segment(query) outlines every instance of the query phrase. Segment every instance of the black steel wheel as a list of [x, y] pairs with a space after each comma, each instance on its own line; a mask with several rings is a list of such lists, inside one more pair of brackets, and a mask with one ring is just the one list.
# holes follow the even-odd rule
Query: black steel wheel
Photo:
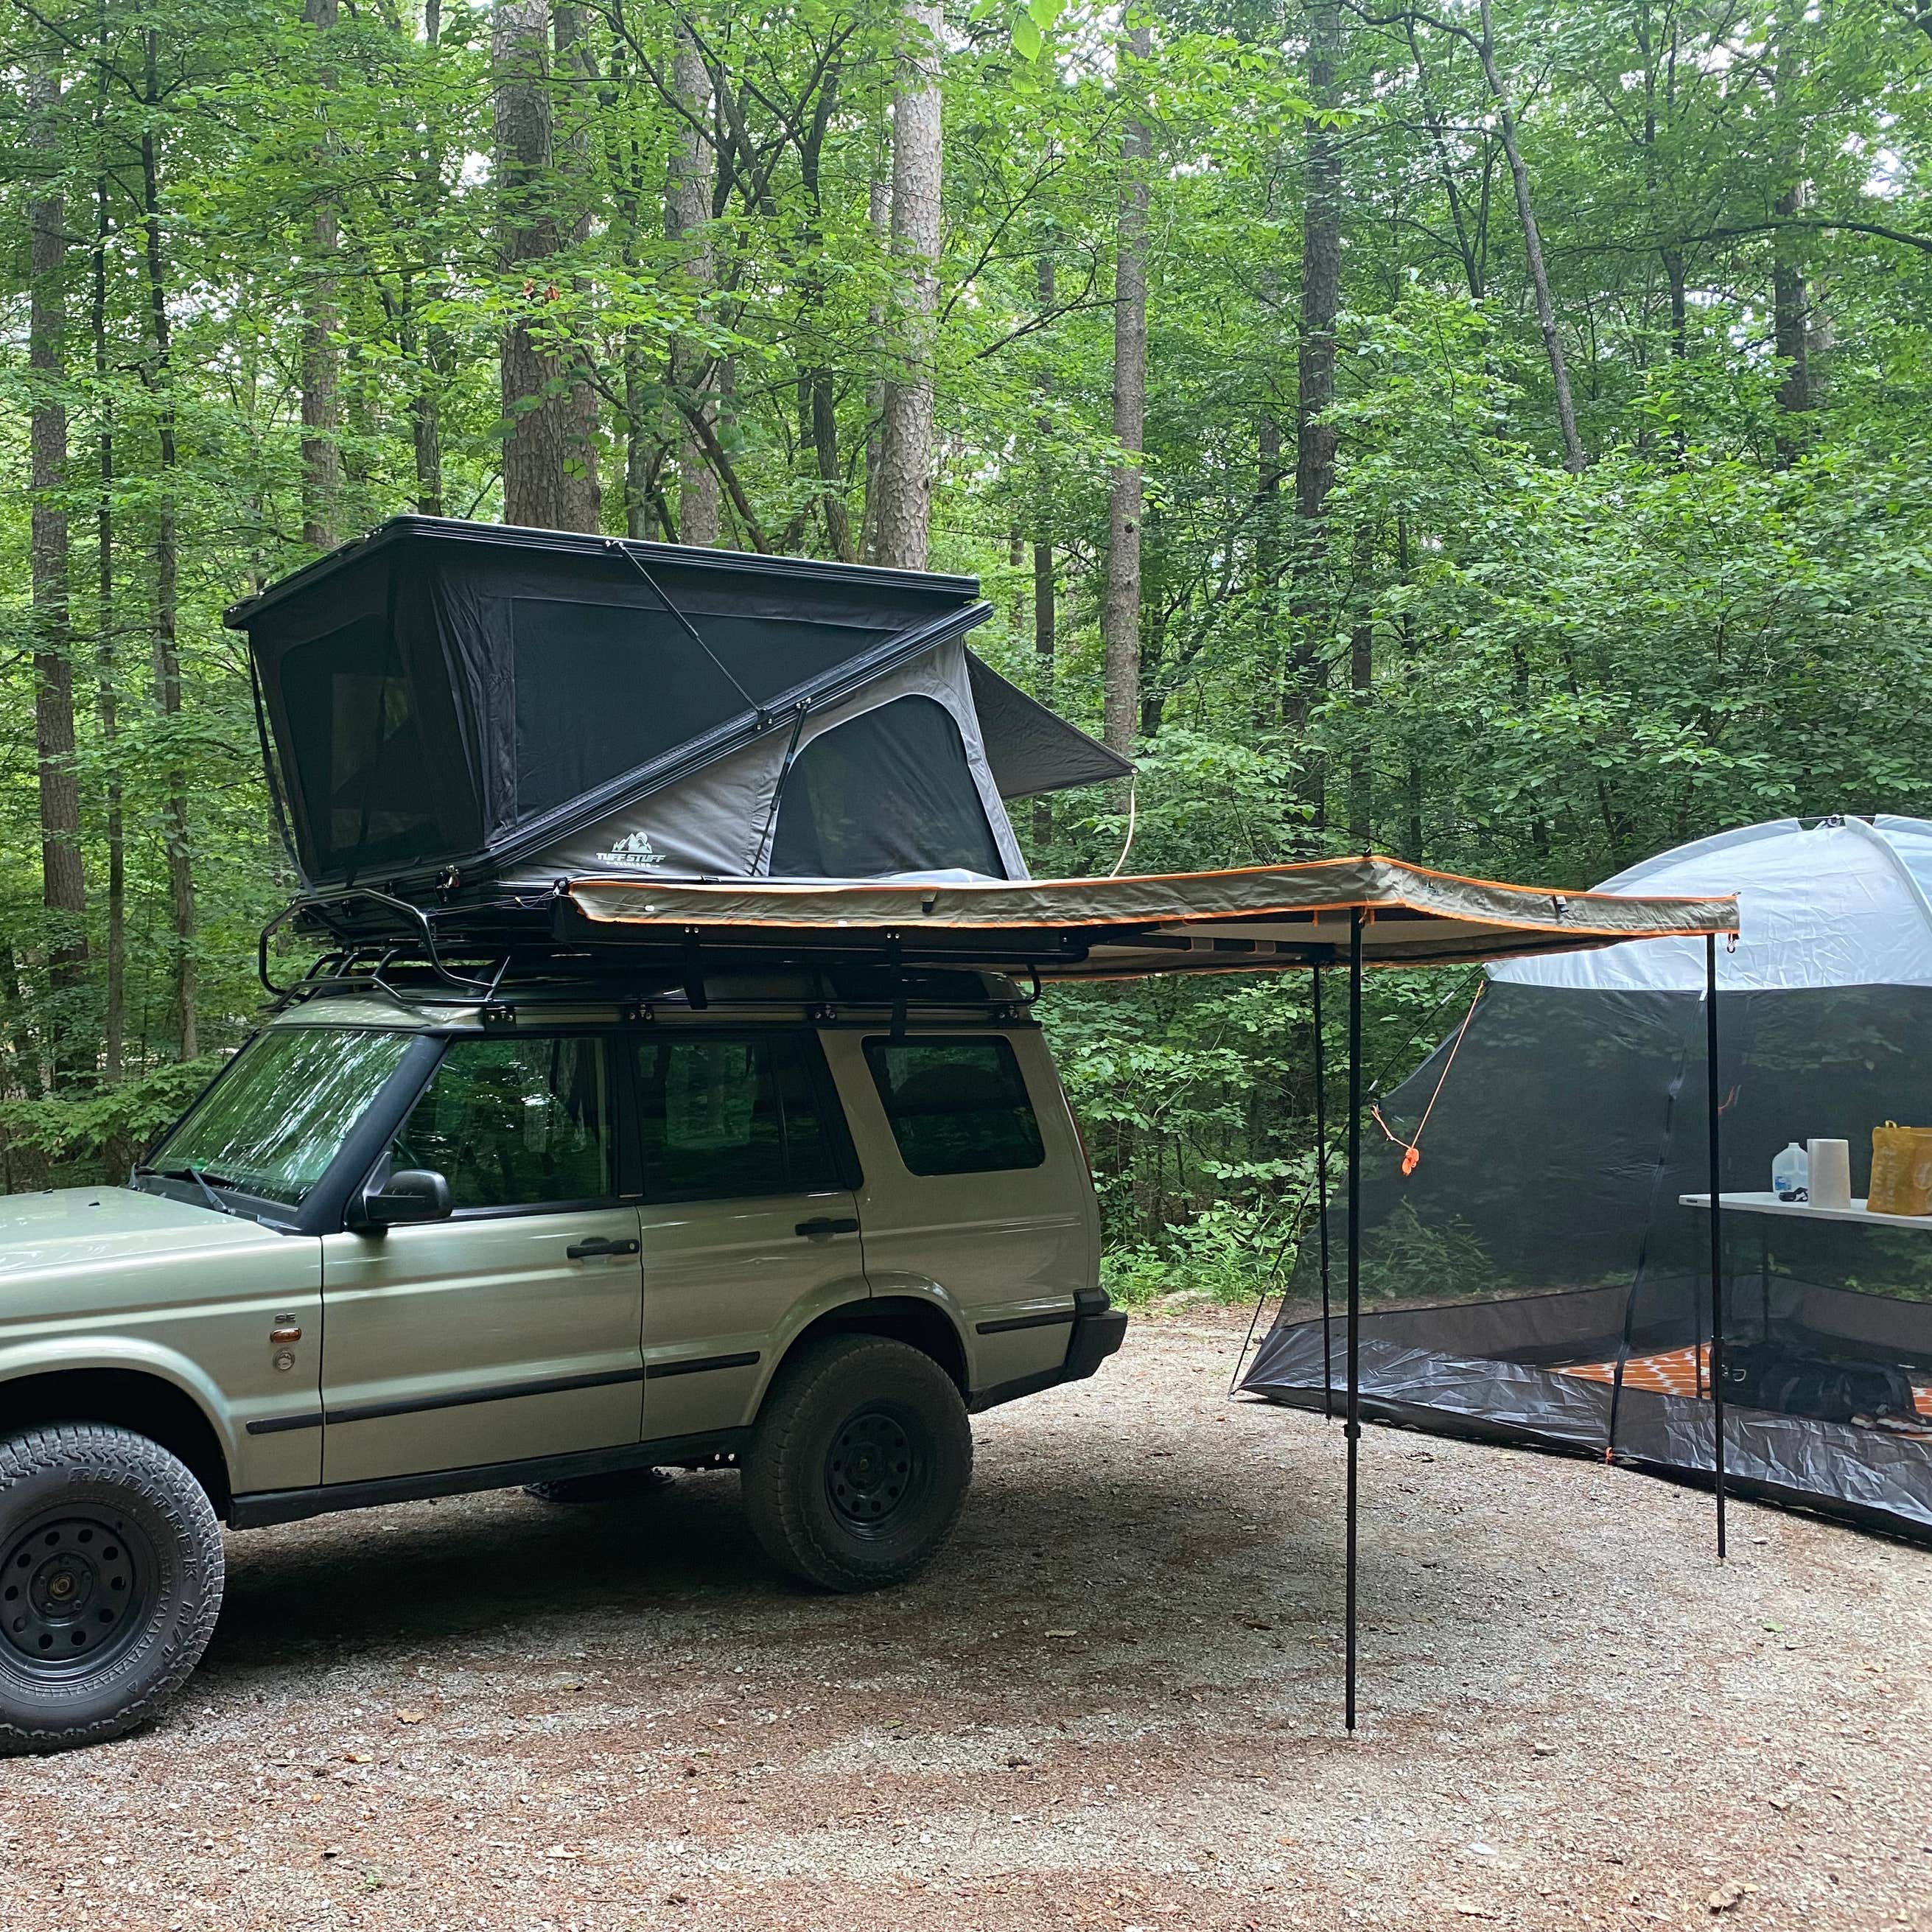
[[929, 1469], [920, 1436], [890, 1408], [870, 1406], [853, 1415], [838, 1430], [827, 1449], [824, 1479], [832, 1509], [841, 1523], [855, 1535], [870, 1538], [890, 1534], [900, 1510], [916, 1506]]
[[103, 1669], [138, 1637], [152, 1606], [158, 1574], [146, 1534], [122, 1511], [59, 1504], [27, 1525], [0, 1555], [0, 1642], [12, 1666], [32, 1679], [69, 1679]]
[[742, 1463], [744, 1492], [754, 1532], [772, 1559], [799, 1577], [824, 1588], [850, 1592], [880, 1587], [907, 1580], [933, 1561], [957, 1522], [970, 1484], [973, 1450], [970, 1426], [959, 1390], [943, 1368], [919, 1349], [886, 1338], [854, 1334], [824, 1339], [784, 1365], [764, 1403]]
[[0, 1753], [53, 1750], [115, 1738], [154, 1715], [186, 1679], [205, 1648], [220, 1609], [224, 1574], [218, 1524], [202, 1486], [180, 1460], [153, 1441], [122, 1428], [76, 1423], [40, 1428], [0, 1442]]

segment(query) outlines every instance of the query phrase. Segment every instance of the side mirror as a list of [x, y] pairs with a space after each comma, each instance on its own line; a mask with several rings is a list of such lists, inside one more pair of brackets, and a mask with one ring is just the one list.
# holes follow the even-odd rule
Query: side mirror
[[404, 1169], [394, 1172], [380, 1186], [370, 1186], [354, 1202], [351, 1225], [361, 1232], [380, 1232], [392, 1226], [417, 1224], [448, 1219], [452, 1213], [452, 1200], [447, 1179], [438, 1172], [422, 1169]]

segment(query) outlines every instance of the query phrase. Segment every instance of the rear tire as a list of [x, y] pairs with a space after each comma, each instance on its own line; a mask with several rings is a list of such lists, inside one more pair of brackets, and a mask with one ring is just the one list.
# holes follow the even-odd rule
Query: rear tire
[[150, 1439], [122, 1428], [75, 1423], [40, 1428], [0, 1441], [0, 1755], [59, 1750], [116, 1738], [155, 1715], [190, 1676], [212, 1636], [223, 1598], [224, 1564], [218, 1524], [203, 1488], [180, 1460]]
[[972, 1438], [965, 1407], [952, 1379], [930, 1357], [901, 1342], [865, 1335], [842, 1335], [816, 1343], [784, 1368], [762, 1408], [743, 1462], [743, 1492], [752, 1529], [768, 1556], [796, 1576], [826, 1590], [850, 1592], [880, 1588], [910, 1579], [932, 1561], [950, 1536], [963, 1508], [972, 1472]]

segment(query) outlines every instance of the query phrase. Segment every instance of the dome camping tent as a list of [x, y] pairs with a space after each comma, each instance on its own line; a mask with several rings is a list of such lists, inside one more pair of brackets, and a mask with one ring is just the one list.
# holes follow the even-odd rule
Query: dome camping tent
[[[1708, 1188], [1702, 944], [1666, 940], [1490, 966], [1463, 1022], [1378, 1110], [1384, 1128], [1364, 1178], [1361, 1376], [1365, 1414], [1420, 1427], [1592, 1453], [1670, 1475], [1705, 1476], [1713, 1466], [1708, 1370], [1708, 1216], [1682, 1198]], [[1932, 823], [1886, 816], [1771, 823], [1695, 842], [1606, 880], [1606, 892], [1738, 892], [1741, 936], [1718, 959], [1723, 1189], [1764, 1191], [1779, 1149], [1817, 1136], [1850, 1142], [1854, 1196], [1864, 1195], [1874, 1125], [1932, 1119]], [[1932, 1535], [1932, 1220], [1890, 1225], [1726, 1213], [1725, 1464], [1735, 1489]], [[1305, 1316], [1320, 1264], [1311, 1251], [1242, 1386], [1275, 1401], [1321, 1408], [1339, 1387], [1340, 1324]]]

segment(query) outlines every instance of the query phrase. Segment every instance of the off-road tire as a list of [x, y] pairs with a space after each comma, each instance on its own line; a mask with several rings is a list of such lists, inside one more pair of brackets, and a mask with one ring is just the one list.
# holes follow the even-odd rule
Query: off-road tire
[[746, 1510], [757, 1540], [772, 1561], [801, 1579], [827, 1590], [848, 1592], [883, 1588], [908, 1580], [932, 1562], [954, 1528], [965, 1501], [972, 1469], [972, 1437], [966, 1409], [951, 1377], [927, 1354], [898, 1341], [861, 1334], [826, 1338], [784, 1366], [764, 1402], [742, 1464]]
[[219, 1526], [206, 1492], [184, 1463], [154, 1442], [128, 1430], [90, 1423], [42, 1426], [0, 1440], [0, 1754], [47, 1752], [103, 1742], [122, 1735], [157, 1714], [193, 1671], [212, 1635], [221, 1605], [225, 1571]]
[[674, 1478], [668, 1470], [646, 1467], [594, 1475], [562, 1478], [525, 1485], [523, 1493], [536, 1500], [557, 1506], [574, 1506], [633, 1499], [668, 1487]]

